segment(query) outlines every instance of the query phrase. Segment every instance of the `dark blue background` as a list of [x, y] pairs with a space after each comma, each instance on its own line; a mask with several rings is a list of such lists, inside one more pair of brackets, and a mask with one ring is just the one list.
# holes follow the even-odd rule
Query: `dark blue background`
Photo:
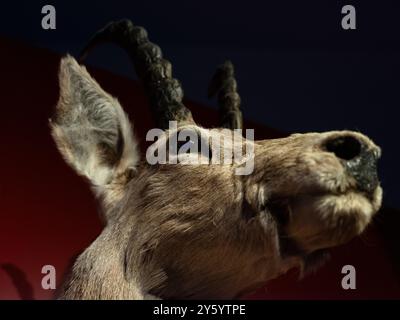
[[[82, 46], [92, 34], [110, 20], [128, 18], [147, 29], [152, 41], [160, 45], [166, 57], [173, 63], [175, 77], [181, 80], [187, 97], [214, 107], [216, 102], [207, 100], [206, 95], [207, 84], [216, 66], [228, 58], [235, 63], [244, 116], [287, 132], [321, 131], [339, 129], [349, 129], [358, 130], [370, 136], [383, 150], [383, 157], [380, 163], [381, 176], [384, 188], [386, 204], [400, 207], [397, 188], [399, 178], [398, 121], [400, 75], [400, 10], [394, 1], [365, 1], [361, 3], [352, 1], [282, 1], [278, 3], [267, 1], [154, 1], [115, 1], [19, 1], [0, 4], [0, 35], [14, 38], [62, 53], [69, 52], [76, 55]], [[133, 69], [125, 53], [119, 49], [109, 45], [98, 49], [90, 56], [89, 63], [135, 78]], [[345, 4], [353, 4], [357, 11], [357, 30], [344, 31], [341, 27], [341, 7]], [[57, 30], [43, 30], [41, 26], [41, 7], [46, 4], [55, 5], [57, 12]]]

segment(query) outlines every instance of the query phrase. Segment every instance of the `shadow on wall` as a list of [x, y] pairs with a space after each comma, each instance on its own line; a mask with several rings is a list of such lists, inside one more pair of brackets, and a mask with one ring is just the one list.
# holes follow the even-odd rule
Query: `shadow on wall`
[[26, 273], [18, 267], [11, 263], [5, 263], [7, 264], [2, 264], [1, 267], [7, 274], [11, 279], [13, 284], [17, 291], [20, 298], [20, 299], [25, 300], [34, 300], [34, 292], [33, 287], [29, 281], [28, 281]]
[[[17, 293], [18, 293], [19, 299], [24, 300], [36, 300], [34, 294], [34, 289], [32, 283], [28, 279], [27, 275], [24, 271], [14, 264], [10, 263], [5, 263], [0, 265], [0, 268], [3, 269], [10, 279]], [[66, 272], [61, 278], [63, 283], [65, 278], [69, 275], [69, 272], [72, 268], [76, 260], [81, 252], [72, 255], [68, 261], [66, 268], [65, 267]], [[57, 292], [59, 291], [55, 291], [55, 297], [57, 297]]]

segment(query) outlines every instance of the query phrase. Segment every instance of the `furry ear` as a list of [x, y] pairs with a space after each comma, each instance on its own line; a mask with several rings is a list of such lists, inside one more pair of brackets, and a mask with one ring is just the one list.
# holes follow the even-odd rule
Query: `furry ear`
[[60, 94], [54, 117], [50, 122], [53, 137], [59, 150], [69, 165], [81, 175], [87, 178], [97, 189], [108, 184], [116, 177], [135, 167], [138, 161], [137, 144], [133, 137], [130, 122], [117, 100], [105, 92], [89, 74], [84, 66], [80, 66], [72, 56], [67, 56], [62, 59], [59, 72]]

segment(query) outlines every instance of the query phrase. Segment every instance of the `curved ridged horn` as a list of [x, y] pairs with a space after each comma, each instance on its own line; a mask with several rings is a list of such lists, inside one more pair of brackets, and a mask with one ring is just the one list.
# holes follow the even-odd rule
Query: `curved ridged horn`
[[147, 31], [142, 27], [138, 26], [134, 26], [130, 20], [120, 20], [108, 24], [94, 35], [83, 50], [80, 56], [80, 61], [85, 59], [90, 50], [99, 44], [109, 42], [117, 45], [127, 51], [133, 62], [136, 71], [145, 88], [146, 93], [149, 98], [153, 114], [158, 126], [163, 129], [167, 129], [169, 125], [169, 121], [178, 121], [179, 125], [187, 123], [194, 123], [190, 110], [184, 106], [182, 102], [183, 96], [183, 91], [178, 80], [172, 77], [172, 68], [171, 63], [162, 57], [161, 49], [155, 44], [148, 40]]
[[243, 124], [242, 114], [240, 110], [241, 100], [237, 90], [237, 83], [234, 76], [234, 67], [231, 61], [226, 61], [218, 67], [209, 85], [208, 92], [208, 97], [210, 98], [218, 94], [219, 115], [220, 119], [220, 126], [231, 129], [241, 129]]

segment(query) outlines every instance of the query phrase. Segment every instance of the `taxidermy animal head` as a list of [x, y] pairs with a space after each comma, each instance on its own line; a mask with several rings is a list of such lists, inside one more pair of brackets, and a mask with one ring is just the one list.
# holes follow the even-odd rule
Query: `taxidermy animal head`
[[[69, 55], [62, 59], [59, 72], [60, 96], [51, 124], [52, 134], [59, 150], [67, 163], [90, 183], [101, 205], [104, 228], [101, 234], [77, 259], [61, 290], [60, 299], [142, 299], [155, 297], [164, 299], [225, 298], [238, 298], [292, 268], [299, 267], [304, 273], [325, 258], [327, 248], [342, 244], [363, 232], [381, 205], [382, 190], [379, 184], [376, 167], [381, 151], [370, 139], [361, 133], [349, 131], [335, 131], [319, 133], [294, 134], [286, 138], [256, 141], [234, 133], [243, 126], [239, 97], [232, 64], [228, 61], [218, 68], [209, 88], [209, 96], [218, 95], [220, 128], [206, 129], [197, 124], [182, 102], [183, 94], [180, 83], [172, 77], [171, 64], [163, 58], [160, 48], [149, 41], [144, 29], [124, 20], [109, 24], [95, 35], [84, 50], [83, 57], [100, 42], [112, 42], [127, 50], [149, 98], [153, 114], [162, 133], [153, 145], [153, 157], [161, 150], [167, 150], [164, 162], [150, 163], [147, 156], [140, 154], [130, 121], [117, 100], [103, 90], [82, 65]], [[173, 141], [179, 141], [176, 147], [191, 151], [174, 156], [171, 152]], [[233, 157], [228, 150], [246, 150], [245, 156]], [[251, 162], [250, 171], [239, 172], [246, 164]], [[140, 109], [136, 114], [140, 122]]]

